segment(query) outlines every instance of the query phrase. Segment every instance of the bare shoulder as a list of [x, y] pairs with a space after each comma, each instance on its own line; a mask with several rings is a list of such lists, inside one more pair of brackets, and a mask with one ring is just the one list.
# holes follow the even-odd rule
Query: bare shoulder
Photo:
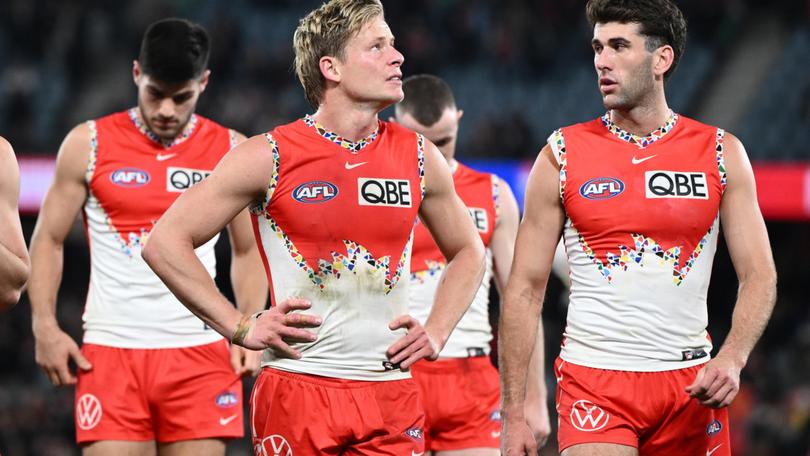
[[93, 147], [93, 143], [95, 132], [88, 122], [84, 122], [74, 127], [65, 137], [60, 147], [57, 157], [57, 169], [78, 167], [84, 170], [89, 159], [90, 153]]
[[753, 170], [746, 151], [742, 142], [734, 135], [726, 132], [724, 136], [723, 145], [723, 157], [729, 188], [733, 188], [737, 182], [746, 182], [750, 181], [753, 185]]
[[11, 187], [16, 189], [19, 185], [19, 169], [13, 149], [10, 143], [4, 138], [0, 136], [0, 189], [3, 189], [3, 194], [9, 193], [4, 189]]
[[12, 165], [16, 168], [16, 158], [12, 147], [10, 143], [4, 138], [0, 135], [0, 169], [4, 170]]

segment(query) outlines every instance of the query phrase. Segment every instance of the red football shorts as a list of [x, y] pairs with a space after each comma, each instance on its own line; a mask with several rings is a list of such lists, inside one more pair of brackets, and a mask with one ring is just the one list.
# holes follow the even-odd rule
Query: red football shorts
[[87, 344], [82, 347], [82, 353], [94, 367], [88, 372], [79, 372], [76, 390], [75, 419], [78, 444], [104, 440], [149, 441], [168, 442], [209, 438], [238, 438], [244, 436], [241, 381], [230, 366], [228, 341], [222, 340], [210, 344], [184, 348], [160, 349], [126, 349]]
[[499, 448], [501, 427], [499, 375], [487, 356], [466, 358], [441, 359], [433, 362], [421, 361], [412, 366], [412, 374], [419, 386], [426, 414], [425, 436], [426, 440], [426, 450], [443, 451], [477, 448]]
[[263, 369], [256, 382], [251, 395], [251, 426], [254, 455], [261, 456], [323, 455], [372, 456], [395, 455], [421, 455], [424, 451], [423, 425], [424, 416], [417, 386], [412, 379], [373, 382], [331, 378], [287, 372], [267, 367]]
[[727, 409], [714, 409], [702, 405], [685, 392], [684, 388], [693, 382], [702, 365], [676, 370], [657, 372], [629, 372], [590, 368], [569, 363], [558, 358], [555, 363], [555, 373], [558, 383], [556, 401], [559, 419], [558, 442], [560, 451], [574, 445], [586, 443], [615, 443], [638, 448], [640, 455], [671, 456], [697, 455], [731, 456]]

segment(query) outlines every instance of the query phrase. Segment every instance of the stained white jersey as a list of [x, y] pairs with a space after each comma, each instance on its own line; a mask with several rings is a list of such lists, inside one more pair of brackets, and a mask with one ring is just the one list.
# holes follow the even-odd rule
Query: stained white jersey
[[269, 153], [273, 153], [275, 166], [265, 201], [261, 206], [252, 208], [257, 237], [271, 285], [271, 295], [274, 305], [290, 297], [307, 298], [313, 306], [304, 313], [321, 316], [323, 325], [312, 330], [318, 336], [315, 342], [290, 344], [302, 353], [301, 359], [276, 358], [270, 350], [265, 351], [263, 365], [287, 371], [344, 379], [379, 381], [409, 378], [410, 374], [391, 364], [386, 357], [386, 350], [406, 333], [405, 329], [389, 330], [389, 323], [408, 312], [408, 282], [412, 232], [423, 193], [423, 139], [396, 124], [380, 122], [378, 130], [361, 141], [351, 142], [327, 131], [308, 116], [304, 119], [275, 129], [267, 135]]
[[[122, 348], [173, 348], [200, 345], [220, 340], [221, 336], [207, 326], [179, 302], [141, 257], [141, 251], [154, 224], [183, 191], [207, 176], [234, 142], [234, 133], [203, 117], [193, 116], [188, 131], [167, 148], [142, 127], [133, 109], [88, 122], [93, 135], [86, 178], [89, 191], [83, 213], [90, 247], [91, 275], [84, 315], [84, 342]], [[209, 273], [214, 278], [216, 268], [214, 250], [216, 237], [195, 251]]]
[[659, 371], [683, 368], [708, 361], [712, 345], [706, 331], [707, 315], [706, 297], [719, 230], [719, 206], [726, 180], [723, 162], [723, 131], [674, 114], [663, 127], [644, 139], [621, 131], [606, 117], [559, 130], [550, 137], [549, 142], [560, 165], [560, 191], [567, 217], [563, 234], [570, 267], [571, 288], [567, 324], [560, 356], [565, 361], [596, 368], [632, 371]]

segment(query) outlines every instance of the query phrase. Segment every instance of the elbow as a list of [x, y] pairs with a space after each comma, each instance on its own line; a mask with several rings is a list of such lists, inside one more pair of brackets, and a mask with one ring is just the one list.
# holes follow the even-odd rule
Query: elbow
[[30, 272], [30, 267], [25, 258], [21, 260], [19, 269], [12, 275], [10, 282], [6, 284], [6, 288], [0, 297], [0, 311], [5, 311], [15, 306], [18, 302], [27, 283]]
[[3, 294], [0, 298], [0, 311], [5, 311], [10, 309], [14, 307], [18, 302], [21, 296], [22, 289], [13, 289]]
[[141, 256], [147, 264], [151, 269], [155, 270], [156, 266], [160, 261], [160, 238], [150, 235], [148, 242], [144, 246], [141, 251]]

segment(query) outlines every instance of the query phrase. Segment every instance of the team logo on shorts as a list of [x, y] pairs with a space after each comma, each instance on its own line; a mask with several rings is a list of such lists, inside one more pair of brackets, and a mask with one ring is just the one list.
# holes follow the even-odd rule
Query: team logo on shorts
[[93, 394], [84, 394], [77, 400], [76, 407], [76, 421], [79, 428], [83, 430], [90, 430], [97, 426], [101, 419], [102, 415], [102, 407], [100, 402]]
[[238, 405], [238, 398], [236, 394], [229, 391], [220, 393], [215, 400], [217, 407], [224, 408], [229, 408]]
[[718, 420], [713, 420], [707, 427], [706, 432], [709, 437], [718, 433], [722, 430], [722, 425], [720, 421]]
[[490, 418], [491, 421], [501, 421], [501, 413], [499, 409], [496, 409], [491, 413]]
[[321, 203], [326, 202], [336, 197], [338, 193], [338, 187], [329, 182], [323, 181], [309, 181], [298, 186], [292, 191], [292, 196], [296, 201], [304, 203]]
[[272, 435], [262, 439], [260, 443], [256, 444], [254, 450], [254, 454], [258, 456], [293, 456], [293, 452], [290, 445], [282, 435]]
[[618, 196], [624, 191], [625, 185], [621, 180], [611, 177], [597, 177], [599, 178], [590, 179], [581, 186], [579, 190], [580, 195], [591, 200], [600, 200], [609, 199]]
[[139, 187], [147, 184], [150, 180], [150, 176], [148, 172], [135, 168], [127, 167], [125, 168], [120, 168], [114, 171], [110, 175], [110, 179], [112, 183], [122, 187], [132, 188], [133, 187]]
[[587, 400], [579, 400], [573, 404], [570, 416], [570, 421], [574, 427], [581, 431], [587, 432], [591, 432], [599, 430], [605, 427], [609, 419], [609, 415], [600, 407]]
[[422, 440], [424, 436], [423, 435], [423, 431], [421, 428], [415, 427], [414, 428], [410, 428], [404, 432], [406, 435], [415, 440]]

